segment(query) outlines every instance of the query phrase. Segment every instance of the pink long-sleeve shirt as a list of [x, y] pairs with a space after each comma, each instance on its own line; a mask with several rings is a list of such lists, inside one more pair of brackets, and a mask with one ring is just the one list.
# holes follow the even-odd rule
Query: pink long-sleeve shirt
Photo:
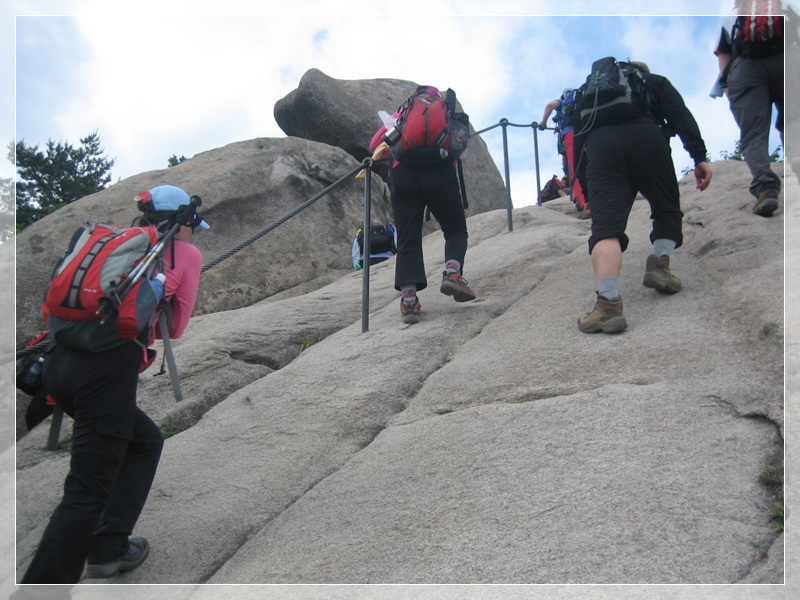
[[[170, 339], [180, 338], [187, 326], [195, 305], [196, 301], [202, 263], [202, 256], [199, 250], [193, 244], [180, 240], [173, 240], [174, 244], [175, 268], [172, 268], [172, 249], [168, 248], [163, 257], [166, 278], [165, 285], [165, 296], [171, 299], [173, 320], [174, 324], [169, 330]], [[155, 335], [160, 339], [158, 328]]]

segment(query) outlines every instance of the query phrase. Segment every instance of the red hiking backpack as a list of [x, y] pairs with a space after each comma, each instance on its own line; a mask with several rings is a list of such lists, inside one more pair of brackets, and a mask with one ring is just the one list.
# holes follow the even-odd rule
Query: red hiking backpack
[[780, 0], [741, 0], [738, 6], [738, 16], [731, 32], [732, 42], [736, 55], [748, 58], [759, 58], [782, 52], [784, 43], [783, 20]]
[[542, 190], [541, 198], [543, 202], [559, 198], [559, 191], [562, 190], [562, 185], [555, 174], [545, 185]]
[[150, 281], [153, 273], [138, 280], [124, 297], [119, 305], [107, 315], [108, 300], [113, 299], [124, 279], [159, 239], [159, 234], [154, 227], [117, 227], [89, 222], [87, 226], [76, 231], [65, 254], [56, 266], [52, 279], [45, 292], [45, 299], [42, 309], [55, 341], [68, 347], [88, 352], [101, 352], [132, 340], [145, 347], [151, 342], [151, 332], [159, 299], [159, 293]]
[[399, 137], [390, 147], [392, 155], [399, 163], [410, 165], [437, 164], [451, 163], [459, 158], [466, 148], [469, 140], [469, 115], [455, 111], [455, 92], [447, 89], [446, 100], [426, 86], [420, 86], [415, 92], [400, 108], [396, 126]]

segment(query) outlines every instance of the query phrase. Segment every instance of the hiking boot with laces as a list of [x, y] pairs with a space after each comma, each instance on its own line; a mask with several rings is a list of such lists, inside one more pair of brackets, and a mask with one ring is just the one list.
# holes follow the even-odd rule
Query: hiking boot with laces
[[581, 331], [585, 333], [595, 333], [599, 332], [610, 333], [620, 332], [627, 328], [627, 323], [623, 314], [623, 305], [621, 297], [616, 300], [610, 300], [601, 295], [597, 294], [597, 299], [594, 309], [591, 313], [587, 313], [578, 318], [578, 326]]
[[756, 202], [752, 211], [754, 214], [765, 217], [771, 216], [777, 209], [779, 205], [778, 198], [778, 190], [770, 189], [759, 193]]
[[421, 305], [418, 299], [414, 301], [408, 302], [402, 299], [401, 300], [401, 318], [403, 322], [409, 324], [418, 323], [421, 310]]
[[450, 273], [443, 271], [443, 278], [440, 290], [443, 294], [451, 296], [458, 302], [464, 302], [474, 300], [476, 297], [474, 292], [469, 288], [466, 280], [457, 272]]
[[112, 577], [120, 572], [130, 571], [139, 567], [148, 555], [150, 547], [148, 542], [145, 538], [139, 537], [134, 537], [129, 540], [128, 550], [116, 560], [106, 563], [99, 564], [93, 563], [88, 563], [85, 570], [84, 577], [93, 579]]
[[647, 257], [645, 276], [644, 274], [643, 285], [648, 288], [654, 289], [660, 293], [673, 294], [681, 290], [682, 286], [680, 279], [675, 276], [670, 272], [669, 265], [669, 256], [659, 256], [652, 254]]

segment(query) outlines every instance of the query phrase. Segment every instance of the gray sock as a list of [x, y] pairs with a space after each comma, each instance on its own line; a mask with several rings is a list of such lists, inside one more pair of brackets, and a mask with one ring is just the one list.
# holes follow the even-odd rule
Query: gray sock
[[660, 257], [663, 256], [669, 256], [676, 246], [676, 242], [674, 240], [666, 239], [656, 239], [653, 244], [653, 254]]
[[600, 279], [597, 283], [597, 290], [599, 294], [609, 300], [613, 300], [619, 298], [619, 292], [618, 288], [619, 284], [619, 277], [608, 276]]

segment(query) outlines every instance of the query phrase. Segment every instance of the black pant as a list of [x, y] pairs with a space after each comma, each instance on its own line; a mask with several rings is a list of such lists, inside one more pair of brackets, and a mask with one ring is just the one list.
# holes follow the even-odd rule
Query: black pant
[[426, 289], [427, 285], [422, 248], [422, 227], [426, 205], [441, 226], [445, 240], [445, 262], [452, 259], [460, 261], [463, 268], [468, 236], [465, 215], [455, 166], [451, 164], [417, 166], [397, 165], [390, 170], [390, 185], [395, 223], [398, 237], [395, 282], [396, 289], [400, 290], [403, 285], [416, 284], [418, 290]]
[[616, 125], [601, 127], [590, 133], [585, 145], [587, 163], [586, 176], [588, 199], [592, 217], [592, 226], [589, 247], [590, 254], [597, 241], [617, 237], [624, 252], [630, 240], [625, 233], [628, 218], [637, 192], [641, 192], [650, 205], [653, 224], [650, 240], [667, 239], [675, 241], [678, 248], [682, 243], [682, 213], [680, 209], [680, 196], [669, 144], [658, 125], [650, 119], [641, 118]]
[[136, 390], [143, 349], [131, 342], [112, 350], [96, 354], [82, 353], [58, 346], [47, 355], [44, 367], [44, 383], [47, 390], [66, 413], [74, 418], [70, 469], [65, 481], [63, 498], [51, 517], [35, 555], [21, 583], [77, 583], [81, 577], [86, 559], [98, 563], [111, 562], [126, 552], [130, 535], [143, 507], [155, 475], [163, 444], [163, 437], [158, 427], [136, 405]]

